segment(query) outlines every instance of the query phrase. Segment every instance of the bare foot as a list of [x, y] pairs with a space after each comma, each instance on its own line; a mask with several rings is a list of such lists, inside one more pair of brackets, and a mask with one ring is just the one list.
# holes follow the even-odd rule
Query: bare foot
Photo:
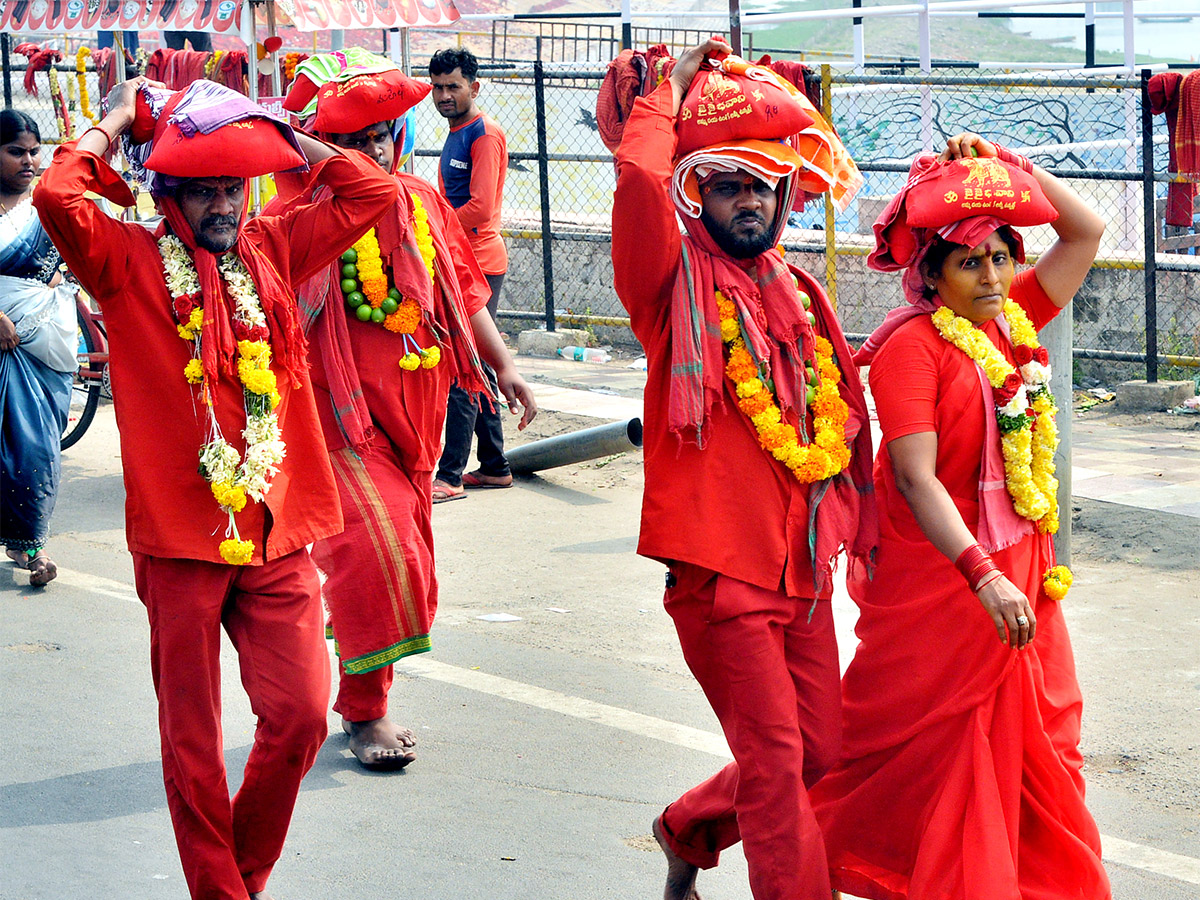
[[30, 586], [44, 586], [57, 577], [57, 566], [44, 550], [39, 550], [35, 556], [29, 560], [27, 568], [30, 572]]
[[409, 729], [399, 729], [386, 717], [360, 722], [353, 722], [343, 719], [343, 728], [350, 738], [350, 749], [361, 764], [368, 769], [385, 771], [402, 769], [416, 759], [416, 754], [412, 750], [416, 743], [414, 734]]
[[695, 888], [695, 884], [699, 869], [677, 856], [666, 841], [662, 828], [660, 815], [653, 823], [652, 833], [667, 858], [668, 864], [668, 872], [663, 896], [665, 900], [702, 900]]
[[10, 549], [6, 549], [6, 554], [13, 562], [16, 567], [23, 569], [28, 569], [29, 565], [29, 556], [27, 552]]

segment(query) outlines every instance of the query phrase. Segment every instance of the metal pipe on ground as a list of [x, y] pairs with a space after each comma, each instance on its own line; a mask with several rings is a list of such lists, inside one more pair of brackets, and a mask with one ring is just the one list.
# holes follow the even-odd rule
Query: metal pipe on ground
[[625, 421], [614, 422], [544, 439], [508, 449], [504, 452], [513, 474], [528, 474], [545, 469], [584, 462], [641, 448], [643, 435], [641, 418], [635, 417]]

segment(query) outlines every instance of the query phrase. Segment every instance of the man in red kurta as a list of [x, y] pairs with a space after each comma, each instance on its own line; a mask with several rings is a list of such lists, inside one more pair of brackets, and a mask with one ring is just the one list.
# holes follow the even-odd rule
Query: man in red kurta
[[[830, 604], [832, 559], [844, 544], [862, 562], [873, 542], [870, 496], [870, 446], [862, 391], [836, 318], [819, 286], [807, 273], [785, 265], [775, 248], [797, 187], [801, 158], [785, 140], [814, 123], [791, 106], [787, 87], [730, 56], [723, 41], [715, 39], [682, 55], [669, 80], [634, 106], [617, 153], [618, 177], [613, 217], [613, 254], [616, 288], [649, 359], [645, 404], [645, 489], [639, 552], [668, 564], [665, 604], [677, 627], [685, 657], [721, 722], [735, 761], [669, 805], [653, 827], [669, 861], [666, 900], [693, 898], [697, 869], [716, 866], [720, 850], [742, 840], [755, 900], [828, 900], [830, 889], [824, 849], [805, 791], [837, 758], [840, 735], [838, 664]], [[675, 220], [678, 209], [688, 230], [682, 240]]]
[[[345, 532], [314, 543], [313, 558], [327, 576], [323, 589], [341, 665], [336, 705], [357, 760], [371, 769], [399, 769], [415, 759], [413, 733], [397, 727], [387, 715], [395, 660], [431, 649], [430, 631], [437, 604], [431, 511], [431, 486], [452, 382], [475, 395], [485, 389], [479, 356], [495, 368], [505, 397], [526, 407], [521, 429], [537, 411], [530, 390], [515, 369], [487, 309], [488, 286], [453, 209], [426, 180], [395, 170], [401, 190], [397, 199], [346, 257], [323, 270], [300, 289], [301, 310], [308, 332], [316, 399], [346, 523]], [[313, 128], [337, 145], [362, 151], [386, 174], [394, 171], [397, 158], [393, 129], [402, 125], [404, 113], [430, 91], [384, 59], [345, 69], [325, 84], [326, 58], [318, 56], [300, 66], [300, 79], [285, 104], [298, 113], [315, 101]], [[266, 210], [287, 208], [321, 194], [321, 181], [280, 176], [280, 199]]]
[[[325, 737], [329, 680], [317, 576], [305, 545], [341, 531], [342, 521], [307, 372], [292, 289], [348, 246], [396, 199], [396, 185], [368, 161], [293, 132], [230, 90], [202, 81], [176, 96], [156, 91], [140, 79], [117, 87], [101, 123], [58, 151], [33, 199], [56, 246], [105, 314], [126, 488], [126, 524], [138, 592], [148, 611], [167, 796], [185, 876], [193, 898], [243, 900], [266, 897], [264, 886], [282, 847], [299, 787]], [[259, 723], [240, 788], [232, 801], [228, 793], [221, 732], [219, 649], [223, 625], [238, 652], [241, 676]], [[164, 222], [158, 233], [108, 217], [84, 196], [90, 190], [126, 207], [134, 204], [127, 186], [101, 156], [127, 131], [144, 143], [126, 150], [144, 160]], [[331, 193], [325, 201], [245, 222], [246, 177], [270, 169], [305, 165], [305, 155]], [[198, 473], [201, 449], [221, 448]], [[171, 116], [195, 130], [188, 137]]]

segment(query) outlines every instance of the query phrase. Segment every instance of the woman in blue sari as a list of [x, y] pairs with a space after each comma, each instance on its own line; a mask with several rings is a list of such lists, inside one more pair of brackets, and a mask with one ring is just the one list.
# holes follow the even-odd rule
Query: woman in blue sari
[[76, 367], [77, 334], [73, 291], [61, 283], [60, 257], [42, 227], [29, 200], [40, 159], [40, 137], [36, 123], [25, 114], [7, 108], [0, 113], [0, 540], [14, 564], [30, 572], [30, 585], [43, 586], [57, 575], [56, 566], [45, 551], [49, 522], [57, 495], [60, 476], [59, 440], [66, 423], [71, 394], [72, 374]]

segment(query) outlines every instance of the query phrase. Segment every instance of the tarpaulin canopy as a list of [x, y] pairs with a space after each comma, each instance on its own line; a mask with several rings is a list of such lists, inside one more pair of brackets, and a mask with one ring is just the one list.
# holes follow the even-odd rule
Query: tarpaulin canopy
[[[0, 31], [12, 33], [39, 32], [92, 32], [98, 30], [176, 30], [238, 35], [242, 16], [248, 13], [248, 0], [90, 0], [0, 0]], [[301, 31], [368, 28], [382, 29], [453, 24], [460, 16], [452, 0], [272, 0], [280, 24], [291, 24]]]

